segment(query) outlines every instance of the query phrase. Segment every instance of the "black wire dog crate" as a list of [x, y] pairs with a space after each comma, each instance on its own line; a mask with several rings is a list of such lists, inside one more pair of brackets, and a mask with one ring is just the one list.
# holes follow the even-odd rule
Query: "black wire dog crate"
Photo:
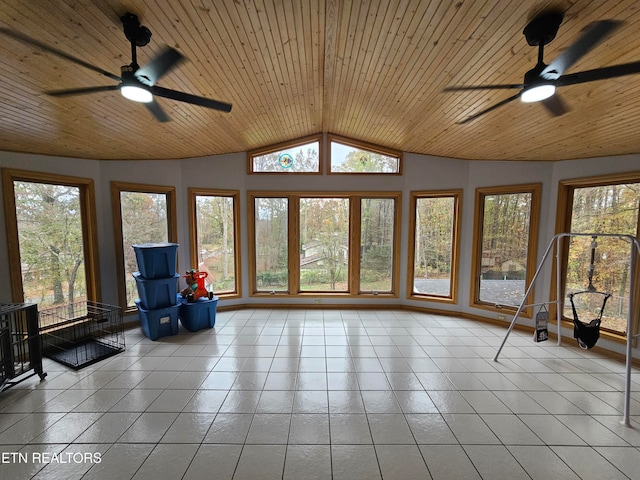
[[44, 356], [76, 370], [121, 352], [125, 350], [124, 326], [122, 314], [120, 307], [89, 301], [83, 301], [45, 309], [40, 312], [40, 330]]
[[43, 380], [46, 375], [43, 370], [41, 344], [38, 329], [38, 310], [36, 304], [8, 304], [0, 303], [0, 391], [10, 387], [36, 374]]

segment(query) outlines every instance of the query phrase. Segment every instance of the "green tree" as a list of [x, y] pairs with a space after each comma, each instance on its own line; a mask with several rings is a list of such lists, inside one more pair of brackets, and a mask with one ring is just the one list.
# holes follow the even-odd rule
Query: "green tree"
[[264, 197], [255, 199], [255, 234], [256, 256], [256, 276], [259, 284], [265, 287], [274, 285], [282, 289], [288, 289], [288, 199], [279, 197]]
[[432, 198], [419, 198], [416, 203], [416, 227], [415, 250], [415, 270], [422, 276], [428, 278], [448, 278], [451, 272], [453, 231], [453, 211], [454, 201], [453, 197], [436, 197]]
[[[221, 291], [228, 290], [229, 285], [233, 283], [233, 276], [235, 271], [234, 234], [233, 224], [234, 220], [233, 197], [205, 195], [196, 197], [196, 210], [198, 241], [198, 254], [200, 261], [211, 274], [208, 280], [212, 282], [214, 291]], [[200, 265], [194, 265], [193, 268], [201, 268]]]
[[393, 199], [373, 198], [362, 198], [361, 203], [361, 242], [360, 253], [361, 257], [360, 268], [360, 289], [365, 290], [391, 290], [393, 259], [393, 250], [395, 203]]
[[38, 295], [40, 304], [55, 304], [74, 303], [77, 294], [86, 295], [86, 286], [84, 282], [84, 272], [81, 268], [84, 263], [84, 256], [80, 204], [80, 193], [78, 188], [70, 186], [16, 181], [14, 185], [19, 237], [25, 299]]
[[[640, 210], [640, 184], [636, 183], [575, 188], [573, 192], [573, 201], [570, 231], [574, 233], [597, 233], [637, 235], [639, 208]], [[610, 293], [614, 296], [607, 304], [602, 326], [622, 333], [626, 333], [626, 309], [628, 304], [630, 267], [628, 242], [611, 237], [598, 237], [596, 243], [595, 274], [592, 281], [598, 290]], [[587, 237], [575, 237], [571, 240], [568, 257], [566, 287], [568, 292], [583, 290], [588, 284], [587, 274], [590, 260], [592, 238]], [[599, 303], [594, 301], [592, 305], [585, 306], [592, 315], [599, 309]]]
[[[291, 148], [283, 151], [279, 151], [253, 157], [253, 172], [279, 172], [286, 173], [309, 172], [317, 172], [319, 168], [319, 145], [317, 141], [310, 144]], [[288, 166], [283, 166], [281, 159], [281, 155], [288, 155], [293, 159], [293, 163]]]
[[366, 150], [354, 149], [347, 154], [345, 161], [336, 166], [332, 166], [332, 170], [339, 172], [362, 173], [393, 173], [397, 172], [398, 159]]
[[300, 202], [300, 215], [301, 233], [300, 237], [301, 249], [309, 248], [317, 251], [319, 256], [318, 261], [324, 268], [327, 274], [330, 290], [336, 290], [338, 282], [345, 278], [348, 264], [349, 200], [344, 198], [302, 198]]
[[167, 207], [168, 203], [166, 194], [160, 193], [154, 193], [130, 191], [121, 191], [120, 196], [123, 242], [123, 248], [125, 260], [125, 280], [127, 295], [127, 304], [132, 305], [138, 294], [132, 273], [138, 270], [137, 260], [132, 246], [138, 244], [167, 242], [169, 238], [169, 233]]
[[[502, 265], [506, 262], [514, 262], [519, 264], [522, 269], [526, 269], [529, 234], [529, 226], [531, 202], [531, 193], [514, 193], [510, 194], [487, 195], [484, 200], [484, 210], [482, 240], [482, 257], [491, 259], [494, 263], [488, 267], [496, 272], [502, 271]], [[520, 275], [524, 275], [524, 270], [520, 270]]]

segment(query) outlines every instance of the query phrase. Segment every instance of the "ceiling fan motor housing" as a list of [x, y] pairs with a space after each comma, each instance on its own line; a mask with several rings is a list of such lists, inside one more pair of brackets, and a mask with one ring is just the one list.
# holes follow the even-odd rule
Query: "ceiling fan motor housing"
[[146, 46], [150, 41], [152, 34], [150, 30], [145, 26], [141, 25], [137, 16], [131, 13], [127, 13], [121, 17], [126, 38], [132, 43], [139, 47]]
[[549, 10], [539, 15], [529, 22], [523, 31], [528, 44], [531, 46], [545, 45], [549, 43], [554, 39], [563, 20], [564, 14], [561, 10]]
[[121, 68], [121, 76], [123, 84], [139, 86], [152, 86], [152, 85], [148, 78], [135, 74], [139, 69], [137, 65], [122, 65]]

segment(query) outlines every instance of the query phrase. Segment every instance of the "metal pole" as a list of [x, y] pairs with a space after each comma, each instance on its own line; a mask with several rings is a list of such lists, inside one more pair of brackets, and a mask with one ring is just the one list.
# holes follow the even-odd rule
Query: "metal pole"
[[640, 245], [636, 238], [631, 239], [630, 265], [629, 300], [627, 320], [627, 334], [626, 357], [625, 399], [622, 424], [630, 427], [630, 401], [631, 379], [632, 353], [632, 345], [634, 336], [633, 331], [633, 314], [635, 286], [635, 263], [636, 255], [635, 248], [640, 255]]
[[515, 314], [504, 338], [494, 358], [494, 362], [497, 362], [500, 354], [507, 340], [507, 339], [514, 327], [518, 317], [522, 310], [532, 289], [536, 279], [541, 271], [545, 261], [553, 245], [553, 239], [549, 244], [541, 261], [533, 277]]
[[559, 234], [555, 237], [556, 241], [556, 282], [557, 286], [556, 293], [556, 312], [557, 334], [557, 345], [561, 346], [562, 339], [561, 326], [562, 314], [562, 310], [564, 303], [563, 299], [561, 297], [561, 249], [561, 238], [563, 238], [564, 234]]

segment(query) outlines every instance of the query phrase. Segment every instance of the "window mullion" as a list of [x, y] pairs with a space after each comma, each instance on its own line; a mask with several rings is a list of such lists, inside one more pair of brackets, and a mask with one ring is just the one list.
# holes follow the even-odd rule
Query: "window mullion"
[[249, 256], [249, 293], [257, 293], [257, 280], [256, 276], [257, 272], [257, 257], [256, 234], [256, 227], [255, 223], [256, 219], [256, 210], [255, 206], [256, 196], [249, 194], [247, 204], [247, 213], [248, 217], [247, 226], [247, 235], [249, 240], [248, 244]]
[[289, 202], [288, 220], [289, 224], [288, 236], [289, 248], [288, 254], [289, 274], [289, 294], [296, 294], [300, 292], [300, 266], [299, 262], [300, 254], [300, 203], [300, 199], [298, 195], [289, 195]]
[[98, 249], [97, 227], [95, 205], [95, 197], [91, 183], [88, 188], [80, 188], [80, 201], [82, 206], [81, 213], [81, 224], [89, 227], [85, 229], [83, 237], [84, 264], [86, 283], [86, 297], [95, 301], [101, 301], [101, 294], [99, 280], [99, 272]]
[[352, 196], [348, 198], [350, 202], [349, 235], [350, 239], [349, 242], [350, 246], [349, 249], [350, 253], [349, 258], [349, 279], [348, 283], [349, 293], [356, 296], [360, 291], [361, 248], [361, 206], [362, 198], [359, 196]]

